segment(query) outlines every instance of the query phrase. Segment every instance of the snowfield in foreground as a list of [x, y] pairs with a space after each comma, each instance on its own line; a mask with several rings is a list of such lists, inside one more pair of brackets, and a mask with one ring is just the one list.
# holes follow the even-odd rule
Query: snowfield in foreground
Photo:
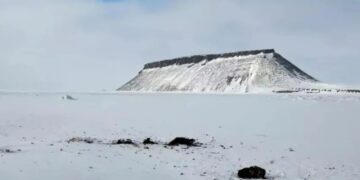
[[[135, 93], [99, 94], [71, 93], [72, 98], [68, 98], [64, 93], [4, 93], [0, 94], [0, 171], [1, 179], [12, 180], [25, 179], [29, 180], [82, 179], [124, 179], [128, 180], [137, 179], [236, 179], [236, 173], [241, 168], [256, 165], [266, 169], [268, 179], [349, 180], [360, 179], [360, 96], [350, 95], [273, 95], [253, 95], [167, 94], [141, 94]], [[178, 136], [194, 138], [199, 142], [204, 143], [202, 147], [186, 147], [182, 146], [170, 148], [163, 145], [142, 145], [141, 143], [147, 136], [156, 141], [167, 142]], [[131, 138], [140, 145], [111, 145], [112, 140]], [[100, 143], [73, 142], [68, 144], [68, 140], [75, 137], [96, 138]]]

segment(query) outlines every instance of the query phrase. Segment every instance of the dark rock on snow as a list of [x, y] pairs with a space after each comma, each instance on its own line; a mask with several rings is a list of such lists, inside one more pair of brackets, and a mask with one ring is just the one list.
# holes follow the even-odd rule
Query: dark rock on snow
[[146, 138], [143, 142], [144, 145], [154, 144], [158, 144], [158, 143], [152, 140], [150, 139], [152, 138]]
[[177, 137], [174, 139], [170, 142], [167, 144], [170, 146], [187, 145], [185, 146], [200, 146], [201, 144], [196, 142], [195, 139], [193, 139], [182, 137]]
[[65, 95], [61, 97], [63, 98], [61, 99], [68, 100], [77, 100], [77, 99], [69, 95]]
[[94, 143], [96, 139], [88, 137], [83, 138], [81, 137], [76, 137], [72, 138], [67, 141], [68, 143], [75, 142], [84, 142], [90, 144]]
[[0, 153], [14, 153], [22, 151], [21, 150], [21, 149], [14, 150], [10, 149], [0, 149]]
[[239, 178], [248, 179], [266, 179], [265, 177], [266, 171], [264, 169], [257, 166], [250, 166], [252, 167], [244, 168], [238, 171], [238, 176]]
[[120, 139], [116, 140], [112, 143], [115, 144], [128, 144], [135, 145], [135, 143], [130, 139]]

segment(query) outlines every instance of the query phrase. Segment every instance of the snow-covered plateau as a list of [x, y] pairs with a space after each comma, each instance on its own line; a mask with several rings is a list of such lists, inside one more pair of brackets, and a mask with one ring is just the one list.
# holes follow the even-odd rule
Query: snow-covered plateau
[[279, 89], [306, 88], [330, 87], [321, 83], [317, 80], [300, 69], [277, 53], [272, 48], [263, 50], [241, 51], [237, 52], [220, 54], [198, 55], [154, 62], [146, 64], [137, 76], [121, 87], [117, 90], [124, 91], [171, 91], [194, 92], [229, 92], [233, 93], [256, 92], [266, 92]]
[[[360, 179], [360, 118], [360, 96], [355, 94], [308, 94], [304, 93], [290, 94], [199, 94], [153, 93], [72, 93], [0, 92], [0, 179], [9, 180], [65, 180], [124, 179], [128, 180], [151, 179], [204, 179], [208, 180], [237, 179], [236, 174], [239, 169], [254, 165], [264, 168], [269, 179], [310, 180], [353, 180]], [[170, 147], [163, 144], [143, 145], [142, 141], [147, 137], [160, 142], [168, 142], [177, 136], [193, 138], [203, 146], [191, 147], [182, 146]], [[132, 139], [136, 144], [112, 144], [118, 139]]]

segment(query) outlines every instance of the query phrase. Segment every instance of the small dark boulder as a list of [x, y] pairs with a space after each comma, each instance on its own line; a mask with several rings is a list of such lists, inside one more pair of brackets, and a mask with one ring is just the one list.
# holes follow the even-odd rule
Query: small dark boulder
[[266, 179], [265, 177], [266, 171], [264, 169], [257, 166], [250, 166], [252, 167], [244, 168], [238, 171], [238, 176], [239, 178], [248, 179]]
[[77, 99], [69, 95], [65, 95], [61, 97], [63, 98], [61, 99], [66, 100], [77, 100]]
[[176, 138], [169, 142], [168, 145], [171, 146], [185, 145], [188, 146], [198, 146], [202, 144], [196, 142], [195, 139], [188, 138], [182, 137], [176, 137]]
[[150, 139], [152, 138], [146, 138], [143, 142], [144, 145], [147, 145], [158, 144], [158, 143], [152, 140]]
[[116, 140], [112, 143], [115, 144], [126, 144], [135, 145], [135, 143], [130, 139], [120, 139]]

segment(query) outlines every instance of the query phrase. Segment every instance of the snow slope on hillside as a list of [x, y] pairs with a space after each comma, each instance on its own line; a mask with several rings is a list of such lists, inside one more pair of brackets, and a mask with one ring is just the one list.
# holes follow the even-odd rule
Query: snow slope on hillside
[[261, 50], [255, 51], [238, 52], [241, 54], [234, 53], [230, 55], [210, 55], [186, 57], [147, 64], [141, 72], [133, 79], [118, 89], [124, 91], [178, 91], [201, 92], [254, 92], [282, 88], [313, 87], [318, 81], [299, 69], [273, 50]]
[[[257, 165], [267, 169], [269, 178], [278, 179], [349, 180], [360, 179], [360, 144], [359, 138], [360, 96], [338, 95], [224, 95], [156, 94], [125, 93], [121, 94], [69, 94], [76, 100], [62, 99], [65, 94], [51, 93], [0, 93], [0, 169], [1, 179], [12, 180], [25, 179], [29, 180], [84, 179], [88, 180], [97, 179], [180, 179], [236, 179], [234, 175], [238, 169], [252, 165]], [[177, 136], [185, 136], [195, 138], [199, 141], [205, 143], [204, 147], [187, 148], [183, 147], [167, 148], [161, 145], [150, 146], [147, 150], [144, 145], [135, 146], [129, 145], [111, 145], [106, 143], [121, 138], [130, 138], [140, 142], [147, 137], [166, 142]], [[91, 137], [102, 141], [102, 143], [67, 143], [66, 140], [74, 137]]]

